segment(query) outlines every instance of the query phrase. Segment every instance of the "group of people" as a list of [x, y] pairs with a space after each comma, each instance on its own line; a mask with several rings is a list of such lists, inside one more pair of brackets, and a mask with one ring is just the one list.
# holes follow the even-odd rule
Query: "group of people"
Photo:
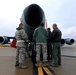
[[[45, 29], [44, 24], [45, 23], [42, 23], [38, 26], [40, 27], [37, 27], [34, 31], [33, 36], [33, 40], [35, 40], [36, 44], [36, 50], [35, 48], [36, 52], [36, 64], [34, 65], [38, 66], [40, 62], [41, 61], [46, 65], [47, 63], [47, 61], [51, 61], [52, 62], [51, 65], [57, 67], [60, 65], [61, 65], [61, 53], [60, 49], [61, 39], [62, 34], [60, 30], [58, 29], [57, 24], [53, 24], [52, 26], [53, 30], [52, 32], [50, 28], [47, 28], [47, 30]], [[18, 66], [20, 68], [27, 68], [27, 67], [24, 63], [25, 57], [26, 55], [27, 43], [29, 39], [28, 40], [28, 36], [24, 29], [24, 25], [21, 23], [20, 23], [18, 28], [16, 28], [17, 32], [16, 30], [15, 37], [17, 41], [16, 44], [17, 48], [16, 61], [15, 67], [16, 66]], [[40, 54], [41, 54], [42, 51], [42, 58], [43, 56], [42, 60], [39, 58], [41, 58]]]

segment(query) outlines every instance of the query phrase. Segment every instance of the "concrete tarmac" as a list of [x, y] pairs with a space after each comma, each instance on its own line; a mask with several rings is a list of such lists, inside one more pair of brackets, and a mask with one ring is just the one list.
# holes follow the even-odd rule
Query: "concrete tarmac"
[[0, 50], [0, 75], [33, 75], [32, 71], [33, 73], [32, 63], [30, 58], [28, 58], [24, 61], [26, 61], [26, 65], [29, 67], [26, 69], [20, 69], [15, 67], [15, 63], [16, 49], [15, 48], [7, 47], [1, 47]]
[[[0, 46], [0, 75], [33, 75], [33, 68], [31, 60], [29, 57], [25, 60], [27, 62], [25, 64], [29, 67], [26, 69], [20, 69], [15, 67], [15, 61], [16, 53], [16, 49], [15, 48]], [[57, 75], [76, 75], [76, 42], [72, 45], [66, 45], [66, 44], [61, 47], [61, 53], [62, 57], [61, 55], [62, 62], [61, 66], [57, 67], [54, 67], [50, 66], [50, 63], [48, 63], [50, 67], [54, 70]]]
[[76, 42], [72, 45], [66, 45], [66, 44], [61, 47], [61, 56], [62, 54], [61, 58], [62, 62], [61, 66], [57, 67], [53, 67], [51, 66], [53, 70], [54, 70], [57, 75], [76, 75]]

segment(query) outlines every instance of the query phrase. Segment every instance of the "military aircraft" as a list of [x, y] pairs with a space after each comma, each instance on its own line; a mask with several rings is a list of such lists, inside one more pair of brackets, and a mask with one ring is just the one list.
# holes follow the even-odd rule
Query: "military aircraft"
[[[34, 40], [33, 39], [33, 33], [35, 29], [36, 28], [40, 25], [39, 24], [43, 22], [45, 27], [46, 23], [46, 21], [44, 11], [43, 10], [39, 5], [35, 4], [32, 4], [30, 5], [24, 9], [20, 20], [22, 23], [23, 25], [24, 23], [24, 28], [28, 36], [30, 41]], [[5, 44], [7, 44], [8, 43], [10, 39], [14, 39], [14, 37], [2, 36], [0, 36], [0, 43]], [[61, 39], [61, 44], [64, 45], [65, 43], [69, 45], [72, 45], [74, 43], [74, 39], [67, 38], [65, 39]]]

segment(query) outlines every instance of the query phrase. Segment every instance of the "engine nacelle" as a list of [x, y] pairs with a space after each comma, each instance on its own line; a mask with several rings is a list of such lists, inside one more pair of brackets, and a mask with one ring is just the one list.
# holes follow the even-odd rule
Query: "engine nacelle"
[[65, 39], [66, 44], [71, 45], [74, 43], [74, 39], [66, 38], [68, 39]]
[[64, 45], [65, 43], [65, 39], [61, 39], [61, 45]]
[[1, 44], [5, 44], [10, 43], [10, 39], [15, 39], [15, 37], [11, 37], [5, 36], [0, 36], [0, 42]]
[[0, 43], [5, 44], [7, 44], [10, 40], [5, 36], [1, 36], [0, 39]]

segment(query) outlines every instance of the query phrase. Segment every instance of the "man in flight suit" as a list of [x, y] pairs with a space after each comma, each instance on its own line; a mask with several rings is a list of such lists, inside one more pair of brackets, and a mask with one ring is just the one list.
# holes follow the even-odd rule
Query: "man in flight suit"
[[53, 55], [53, 64], [50, 65], [57, 67], [60, 65], [61, 65], [61, 49], [60, 51], [61, 38], [62, 34], [60, 30], [58, 29], [57, 24], [53, 24], [52, 27], [53, 28], [52, 35], [52, 39], [53, 51], [52, 49]]

